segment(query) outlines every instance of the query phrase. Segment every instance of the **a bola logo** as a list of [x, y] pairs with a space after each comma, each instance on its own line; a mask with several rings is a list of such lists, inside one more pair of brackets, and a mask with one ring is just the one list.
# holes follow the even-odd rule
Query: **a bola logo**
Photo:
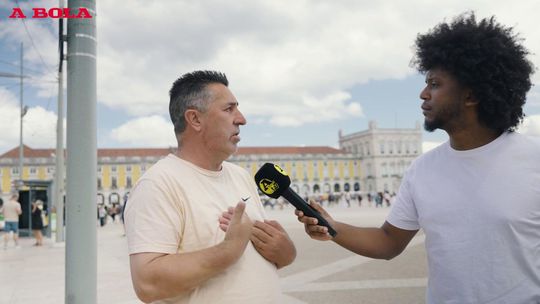
[[285, 170], [284, 170], [280, 167], [279, 166], [274, 164], [275, 169], [280, 173], [285, 176], [287, 176], [288, 175]]
[[264, 193], [268, 195], [272, 195], [275, 191], [276, 192], [279, 187], [279, 186], [275, 181], [264, 178], [259, 182], [259, 187]]

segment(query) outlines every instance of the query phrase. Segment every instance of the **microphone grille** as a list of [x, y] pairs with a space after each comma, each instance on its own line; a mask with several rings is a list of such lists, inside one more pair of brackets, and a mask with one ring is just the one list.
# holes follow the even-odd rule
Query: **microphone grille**
[[274, 198], [278, 198], [289, 186], [291, 182], [290, 179], [285, 171], [277, 165], [270, 163], [265, 163], [258, 171], [255, 175], [255, 181], [259, 189], [264, 193], [270, 197]]

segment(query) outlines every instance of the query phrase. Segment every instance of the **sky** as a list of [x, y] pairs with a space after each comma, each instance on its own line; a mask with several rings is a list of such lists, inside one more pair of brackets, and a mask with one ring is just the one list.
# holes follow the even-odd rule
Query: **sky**
[[[341, 129], [344, 135], [365, 130], [372, 119], [381, 128], [414, 128], [417, 122], [423, 123], [419, 96], [425, 78], [410, 66], [416, 36], [466, 11], [474, 11], [479, 19], [495, 15], [498, 21], [514, 28], [531, 54], [529, 58], [538, 69], [540, 65], [540, 35], [537, 30], [540, 1], [534, 0], [515, 1], [510, 5], [506, 0], [450, 0], [443, 2], [431, 0], [392, 1], [252, 0], [223, 1], [219, 0], [164, 0], [160, 1], [138, 0], [121, 1], [99, 0], [97, 4], [97, 132], [99, 148], [154, 147], [177, 146], [168, 114], [168, 92], [175, 79], [188, 72], [205, 69], [222, 71], [228, 76], [230, 89], [237, 98], [249, 124], [241, 128], [241, 146], [338, 146], [338, 133]], [[58, 51], [57, 24], [53, 19], [31, 19], [31, 8], [59, 7], [59, 1], [3, 0], [0, 4], [0, 72], [18, 74], [20, 67], [20, 49], [23, 42], [25, 75], [23, 101], [28, 110], [24, 118], [24, 143], [33, 148], [54, 148], [56, 144]], [[19, 146], [19, 79], [0, 77], [0, 154]], [[518, 132], [540, 136], [540, 72], [536, 71], [524, 110], [527, 116]], [[431, 133], [423, 131], [423, 148], [427, 150], [447, 140], [447, 135], [442, 130]], [[20, 7], [29, 17], [25, 19], [8, 19], [13, 7]]]

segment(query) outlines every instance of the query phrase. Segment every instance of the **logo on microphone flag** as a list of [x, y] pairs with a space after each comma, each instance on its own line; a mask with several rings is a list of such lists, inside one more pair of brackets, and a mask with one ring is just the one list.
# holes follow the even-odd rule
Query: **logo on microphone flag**
[[274, 193], [279, 187], [279, 186], [275, 181], [264, 178], [259, 182], [259, 187], [265, 194], [270, 195]]

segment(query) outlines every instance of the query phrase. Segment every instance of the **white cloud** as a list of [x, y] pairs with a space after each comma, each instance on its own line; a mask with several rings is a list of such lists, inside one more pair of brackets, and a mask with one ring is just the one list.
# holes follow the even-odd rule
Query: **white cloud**
[[[480, 18], [496, 14], [501, 22], [515, 26], [527, 39], [526, 44], [534, 54], [540, 54], [540, 42], [535, 38], [536, 18], [532, 12], [540, 9], [538, 1], [524, 1], [510, 9], [505, 1], [452, 1], [451, 9], [432, 9], [438, 4], [384, 1], [369, 3], [362, 1], [256, 1], [240, 0], [233, 3], [219, 0], [195, 1], [157, 1], [133, 0], [118, 11], [116, 1], [99, 1], [98, 6], [98, 42], [99, 100], [114, 108], [122, 108], [134, 115], [166, 114], [168, 100], [167, 91], [175, 78], [194, 69], [216, 69], [224, 71], [229, 77], [232, 89], [241, 103], [245, 114], [265, 117], [265, 121], [275, 125], [290, 126], [335, 120], [352, 114], [361, 116], [361, 104], [355, 104], [346, 99], [340, 99], [335, 107], [322, 105], [337, 94], [347, 94], [351, 86], [371, 80], [402, 78], [414, 72], [409, 66], [412, 53], [411, 48], [417, 33], [424, 32], [442, 20], [474, 8]], [[533, 61], [540, 67], [537, 55], [533, 55]], [[134, 89], [126, 93], [127, 86]]]
[[[23, 119], [23, 138], [24, 144], [34, 148], [53, 148], [56, 144], [56, 127], [57, 115], [53, 112], [38, 106], [29, 108]], [[14, 143], [18, 146], [20, 133], [20, 109], [19, 102], [13, 93], [5, 89], [0, 87], [0, 128], [2, 136], [0, 138], [0, 151], [6, 151], [10, 149], [15, 148]]]
[[526, 116], [522, 124], [517, 131], [524, 134], [535, 136], [540, 136], [540, 115], [532, 115], [530, 116]]
[[2, 136], [0, 138], [0, 152], [14, 147], [9, 146], [11, 143], [19, 141], [19, 122], [20, 108], [17, 101], [17, 97], [12, 93], [4, 88], [0, 87], [0, 128]]
[[[468, 10], [475, 10], [479, 18], [495, 15], [501, 23], [512, 26], [525, 38], [525, 44], [532, 54], [530, 58], [540, 68], [540, 39], [536, 39], [537, 18], [536, 12], [540, 11], [540, 3], [536, 0], [523, 0], [517, 5], [508, 5], [507, 1], [451, 0], [442, 9], [437, 2], [421, 0], [401, 1], [355, 1], [351, 0], [331, 1], [310, 0], [288, 1], [282, 0], [238, 1], [208, 0], [193, 1], [183, 0], [165, 0], [161, 1], [131, 0], [118, 8], [118, 1], [100, 0], [97, 4], [98, 101], [114, 109], [122, 110], [133, 116], [146, 118], [167, 113], [169, 88], [173, 81], [184, 73], [199, 69], [217, 69], [226, 73], [231, 83], [231, 89], [240, 102], [242, 111], [250, 118], [250, 122], [286, 126], [322, 123], [363, 116], [362, 100], [352, 100], [350, 90], [355, 84], [384, 79], [401, 79], [415, 72], [408, 66], [412, 55], [411, 47], [418, 32], [424, 33], [441, 21]], [[56, 23], [52, 25], [52, 20], [27, 18], [26, 22], [36, 45], [48, 66], [54, 70], [57, 63]], [[25, 44], [25, 57], [32, 67], [42, 69], [40, 60], [19, 20], [2, 20], [0, 24], [0, 36], [6, 47], [16, 51], [22, 38]], [[37, 80], [27, 82], [39, 90], [38, 96], [55, 96], [55, 71], [33, 75]], [[19, 1], [27, 9], [31, 7], [53, 7], [59, 5], [56, 0]], [[531, 92], [528, 104], [539, 105], [538, 92]], [[540, 73], [536, 73], [532, 82], [540, 86]], [[123, 144], [127, 139], [111, 136]], [[149, 138], [161, 142], [170, 142], [166, 139]], [[120, 130], [136, 119], [116, 129]]]
[[141, 117], [131, 120], [112, 130], [109, 136], [120, 143], [121, 143], [139, 147], [144, 146], [153, 146], [158, 147], [171, 146], [175, 147], [177, 145], [173, 125], [162, 117], [158, 115], [152, 115], [154, 116]]

